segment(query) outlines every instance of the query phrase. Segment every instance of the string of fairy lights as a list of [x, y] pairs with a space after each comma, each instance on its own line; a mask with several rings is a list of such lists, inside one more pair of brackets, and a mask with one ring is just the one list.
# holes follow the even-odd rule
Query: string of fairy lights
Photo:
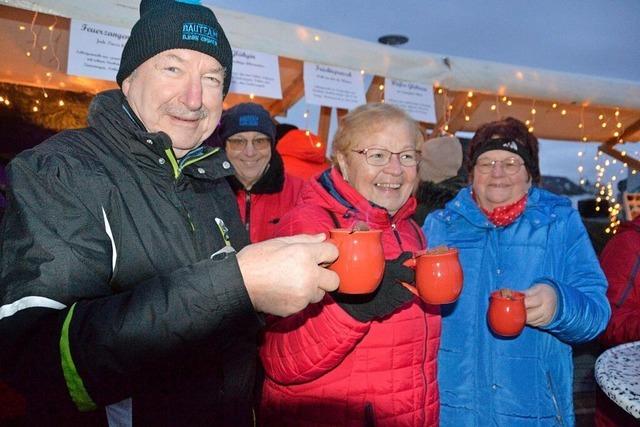
[[[55, 73], [60, 73], [61, 63], [55, 49], [57, 40], [56, 35], [57, 17], [53, 16], [53, 22], [46, 27], [35, 25], [39, 13], [35, 10], [30, 25], [18, 24], [17, 31], [30, 31], [31, 39], [25, 49], [24, 55], [36, 61], [36, 56], [40, 56], [45, 52], [50, 54], [52, 58], [49, 62], [54, 64], [42, 75], [41, 97], [33, 97], [30, 111], [35, 114], [43, 111], [43, 103], [60, 108], [65, 107], [65, 100], [61, 98], [50, 101], [46, 87], [50, 85]], [[600, 211], [603, 207], [607, 206], [610, 222], [605, 232], [614, 233], [619, 224], [620, 204], [616, 199], [613, 187], [628, 168], [627, 163], [620, 162], [616, 159], [610, 159], [601, 150], [594, 157], [596, 177], [595, 185], [596, 193], [596, 211]], [[468, 91], [460, 112], [465, 122], [469, 122], [473, 113], [484, 98], [495, 96], [495, 100], [489, 104], [489, 109], [499, 119], [514, 105], [514, 101], [508, 96], [504, 94], [489, 95], [485, 94], [479, 99], [473, 91]], [[618, 145], [624, 143], [622, 135], [624, 127], [619, 108], [615, 108], [613, 113], [602, 112], [598, 114], [598, 127], [611, 130], [611, 138], [617, 138]], [[447, 88], [436, 85], [435, 92], [442, 97], [441, 126], [436, 131], [448, 134], [453, 114], [453, 98]], [[582, 104], [576, 123], [579, 134], [578, 140], [587, 143], [590, 139], [585, 121], [585, 109], [588, 105]], [[524, 121], [530, 133], [535, 131], [538, 109], [534, 98]], [[578, 159], [577, 171], [580, 185], [584, 186], [588, 183], [585, 174], [585, 154], [582, 150], [577, 153]], [[569, 106], [565, 107], [554, 101], [551, 105], [551, 113], [556, 114], [561, 118], [569, 120]], [[7, 94], [0, 94], [0, 107], [11, 108], [14, 104]], [[306, 132], [310, 133], [308, 106], [303, 114]], [[379, 102], [384, 102], [384, 83], [378, 84]], [[49, 36], [45, 38], [39, 33], [45, 27]], [[631, 169], [628, 174], [633, 175], [638, 173], [635, 169]], [[254, 94], [248, 94], [251, 101], [255, 98]], [[319, 41], [319, 36], [315, 36], [314, 41]], [[360, 70], [361, 75], [365, 75], [365, 70]], [[626, 152], [622, 150], [622, 156], [627, 156]], [[637, 159], [638, 151], [633, 154]]]
[[[50, 84], [55, 73], [60, 72], [61, 62], [57, 54], [55, 47], [58, 40], [53, 38], [60, 35], [55, 32], [58, 21], [58, 17], [52, 16], [53, 21], [50, 25], [46, 26], [46, 30], [49, 34], [45, 41], [40, 35], [40, 27], [36, 28], [36, 20], [40, 14], [35, 10], [29, 26], [20, 23], [17, 27], [18, 32], [24, 32], [28, 30], [31, 34], [31, 40], [24, 53], [26, 57], [33, 58], [46, 52], [50, 52], [52, 59], [49, 63], [54, 62], [53, 71], [47, 71], [44, 73], [43, 84], [41, 85], [42, 99], [38, 98], [33, 98], [33, 103], [30, 109], [33, 113], [41, 112], [44, 101], [49, 99], [49, 94], [45, 88]], [[0, 106], [8, 107], [12, 107], [12, 102], [7, 94], [0, 95]], [[61, 98], [47, 103], [59, 107], [65, 107], [65, 101]]]
[[[596, 180], [594, 184], [596, 191], [596, 202], [595, 211], [599, 212], [605, 207], [610, 221], [605, 230], [606, 233], [615, 233], [620, 222], [621, 204], [616, 198], [614, 191], [614, 187], [627, 170], [630, 175], [636, 175], [638, 171], [629, 167], [626, 162], [621, 162], [614, 158], [610, 159], [606, 154], [599, 150], [594, 158], [596, 175]], [[604, 112], [597, 114], [598, 126], [602, 129], [611, 129], [611, 139], [617, 139], [616, 144], [624, 144], [622, 133], [625, 127], [621, 117], [620, 108], [615, 108], [611, 115]], [[436, 87], [436, 93], [442, 96], [442, 133], [448, 133], [453, 110], [452, 99], [445, 87]], [[496, 119], [500, 119], [514, 103], [512, 99], [505, 95], [495, 95], [495, 101], [489, 104], [489, 110], [496, 115]], [[579, 141], [586, 143], [590, 141], [585, 122], [585, 103], [580, 107], [580, 113], [576, 125], [579, 132]], [[523, 120], [529, 132], [534, 132], [538, 110], [536, 106], [536, 100], [532, 99], [528, 117]], [[577, 152], [578, 160], [577, 172], [579, 176], [579, 184], [584, 187], [588, 182], [585, 175], [585, 152], [581, 150]], [[470, 111], [474, 105], [474, 91], [468, 91], [461, 111], [466, 123], [470, 121]], [[570, 111], [557, 102], [551, 102], [551, 114], [557, 114], [560, 118], [570, 120]], [[628, 154], [623, 150], [620, 154], [624, 157]], [[638, 157], [639, 151], [635, 151], [634, 157]]]
[[[596, 175], [596, 181], [594, 185], [596, 190], [596, 202], [595, 211], [599, 212], [606, 207], [609, 224], [605, 229], [605, 233], [615, 233], [620, 221], [621, 206], [614, 193], [614, 184], [618, 182], [618, 177], [623, 175], [629, 169], [627, 163], [620, 164], [616, 158], [610, 159], [599, 150], [594, 158]], [[624, 128], [619, 107], [610, 115], [603, 113], [598, 114], [599, 125], [601, 129], [612, 128], [611, 138], [617, 138], [618, 145], [624, 143], [621, 133]], [[443, 119], [442, 131], [448, 134], [451, 117], [451, 113], [453, 109], [452, 100], [446, 88], [438, 87], [435, 92], [444, 99], [442, 115]], [[490, 111], [496, 114], [497, 119], [502, 117], [501, 106], [504, 111], [513, 105], [513, 100], [505, 95], [495, 95], [495, 101], [489, 105]], [[586, 106], [582, 104], [579, 117], [576, 126], [580, 134], [579, 140], [585, 143], [589, 141], [586, 131], [584, 115]], [[579, 185], [584, 186], [588, 183], [585, 176], [584, 151], [580, 150], [577, 154], [578, 158], [577, 170], [579, 177]], [[534, 132], [537, 113], [536, 100], [532, 99], [529, 111], [530, 116], [524, 120], [529, 132]], [[469, 90], [462, 112], [465, 122], [470, 122], [470, 115], [467, 109], [473, 108], [474, 98], [474, 92]], [[552, 102], [551, 107], [552, 112], [556, 111], [560, 118], [567, 118], [570, 112], [557, 102]], [[635, 175], [639, 172], [632, 168], [628, 174]], [[626, 157], [626, 151], [622, 151], [621, 155]], [[633, 155], [638, 156], [637, 150]]]

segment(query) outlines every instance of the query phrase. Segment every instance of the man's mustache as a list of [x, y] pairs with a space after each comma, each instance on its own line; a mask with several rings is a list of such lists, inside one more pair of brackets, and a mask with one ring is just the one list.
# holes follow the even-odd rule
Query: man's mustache
[[201, 120], [206, 118], [209, 114], [208, 110], [202, 105], [198, 110], [191, 110], [182, 106], [165, 106], [165, 113], [183, 120]]

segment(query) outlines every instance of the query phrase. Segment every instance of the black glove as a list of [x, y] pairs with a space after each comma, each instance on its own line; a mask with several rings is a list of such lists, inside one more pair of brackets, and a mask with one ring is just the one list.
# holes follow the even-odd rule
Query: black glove
[[332, 293], [333, 299], [350, 315], [357, 320], [364, 322], [382, 318], [389, 315], [414, 297], [412, 293], [403, 286], [400, 282], [412, 283], [415, 281], [415, 273], [413, 269], [403, 265], [403, 262], [412, 257], [411, 252], [403, 252], [399, 257], [393, 260], [387, 260], [385, 263], [385, 269], [381, 283], [374, 293], [361, 295], [342, 294], [338, 292]]

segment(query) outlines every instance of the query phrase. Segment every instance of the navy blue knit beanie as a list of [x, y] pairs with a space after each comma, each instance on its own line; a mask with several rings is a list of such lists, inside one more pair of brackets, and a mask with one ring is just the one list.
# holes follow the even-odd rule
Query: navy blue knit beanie
[[252, 131], [259, 132], [266, 135], [271, 139], [272, 147], [275, 139], [275, 125], [268, 111], [259, 104], [247, 102], [238, 104], [223, 112], [216, 134], [219, 142], [223, 147], [226, 139], [238, 133]]
[[201, 5], [199, 0], [142, 0], [140, 4], [140, 18], [132, 28], [131, 34], [124, 47], [116, 80], [119, 85], [140, 65], [157, 54], [170, 49], [188, 49], [200, 52], [210, 56], [217, 60], [225, 70], [223, 95], [227, 94], [231, 80], [233, 56], [231, 47], [222, 28], [211, 9]]

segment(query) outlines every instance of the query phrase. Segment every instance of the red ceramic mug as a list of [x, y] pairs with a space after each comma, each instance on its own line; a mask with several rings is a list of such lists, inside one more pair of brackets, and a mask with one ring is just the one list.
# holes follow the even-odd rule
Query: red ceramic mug
[[525, 295], [521, 292], [510, 290], [501, 289], [491, 293], [489, 307], [487, 314], [488, 323], [492, 331], [498, 335], [509, 337], [513, 337], [519, 335], [525, 326], [526, 320], [526, 311], [524, 301]]
[[447, 304], [456, 301], [461, 292], [463, 283], [463, 275], [458, 256], [458, 250], [454, 248], [447, 248], [446, 250], [428, 251], [419, 251], [410, 259], [404, 264], [415, 269], [416, 273], [415, 287], [406, 285], [409, 290], [426, 302], [430, 304]]
[[338, 274], [340, 281], [338, 292], [349, 294], [365, 294], [375, 292], [383, 277], [385, 262], [381, 239], [382, 230], [354, 231], [350, 229], [331, 229], [329, 241], [338, 247], [339, 257], [328, 267]]

